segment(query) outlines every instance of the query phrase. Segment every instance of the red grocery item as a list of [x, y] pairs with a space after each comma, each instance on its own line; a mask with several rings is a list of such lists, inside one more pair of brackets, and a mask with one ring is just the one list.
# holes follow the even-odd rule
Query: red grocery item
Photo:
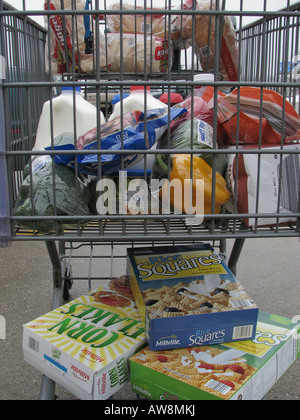
[[160, 100], [162, 102], [166, 104], [168, 104], [170, 103], [172, 107], [172, 105], [181, 103], [183, 100], [183, 96], [177, 93], [171, 93], [170, 95], [167, 93], [165, 93], [161, 95]]
[[[244, 145], [259, 144], [261, 135], [261, 145], [274, 144], [281, 144], [283, 135], [284, 139], [295, 136], [300, 128], [300, 118], [296, 111], [288, 101], [284, 101], [283, 97], [279, 94], [271, 90], [252, 87], [241, 87], [240, 90], [236, 89], [229, 95], [225, 97], [219, 97], [218, 102], [218, 120], [223, 126], [228, 136], [226, 145]], [[238, 102], [240, 107], [240, 111], [238, 114]]]

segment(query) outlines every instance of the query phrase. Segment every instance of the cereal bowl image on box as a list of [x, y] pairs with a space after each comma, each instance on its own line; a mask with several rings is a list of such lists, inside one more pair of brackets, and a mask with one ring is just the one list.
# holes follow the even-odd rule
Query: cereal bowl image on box
[[132, 249], [128, 249], [128, 272], [134, 297], [145, 328], [150, 350], [181, 348], [223, 343], [250, 339], [255, 336], [258, 313], [258, 307], [224, 262], [209, 244], [198, 245]]

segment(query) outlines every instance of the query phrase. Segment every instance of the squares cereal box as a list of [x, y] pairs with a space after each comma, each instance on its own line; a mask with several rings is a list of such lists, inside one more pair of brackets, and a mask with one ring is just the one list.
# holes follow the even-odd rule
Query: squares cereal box
[[121, 278], [102, 282], [102, 286], [92, 293], [80, 297], [29, 323], [24, 326], [23, 342], [24, 356], [25, 360], [51, 379], [79, 398], [86, 399], [102, 400], [107, 399], [129, 382], [128, 359], [138, 350], [146, 344], [144, 330], [132, 296], [127, 276]]
[[145, 328], [150, 350], [160, 350], [178, 348], [191, 347], [252, 339], [255, 335], [258, 313], [258, 307], [220, 257], [209, 244], [195, 245], [128, 249], [128, 273], [133, 294]]
[[255, 338], [251, 340], [225, 344], [173, 350], [152, 352], [147, 347], [130, 359], [132, 390], [148, 399], [157, 400], [261, 400], [278, 380], [296, 360], [300, 355], [300, 324], [292, 323], [289, 319], [274, 315], [259, 312], [259, 319]]

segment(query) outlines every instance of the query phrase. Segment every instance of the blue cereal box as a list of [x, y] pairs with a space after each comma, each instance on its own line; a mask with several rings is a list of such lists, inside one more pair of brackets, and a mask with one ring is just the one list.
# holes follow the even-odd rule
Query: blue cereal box
[[150, 350], [163, 350], [216, 344], [253, 339], [255, 337], [258, 314], [258, 307], [221, 258], [209, 244], [192, 245], [128, 249], [128, 273], [133, 294], [145, 328]]

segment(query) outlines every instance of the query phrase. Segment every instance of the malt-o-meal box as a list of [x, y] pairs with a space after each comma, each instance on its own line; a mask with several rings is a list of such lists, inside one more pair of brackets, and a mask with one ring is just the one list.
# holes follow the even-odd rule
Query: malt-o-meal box
[[150, 350], [165, 350], [177, 348], [191, 347], [251, 339], [255, 337], [258, 313], [258, 307], [241, 285], [222, 259], [209, 244], [195, 245], [128, 249], [128, 260], [127, 273], [129, 277], [132, 291], [145, 328]]
[[157, 400], [262, 400], [277, 381], [300, 356], [300, 324], [280, 316], [259, 312], [259, 319], [255, 338], [251, 340], [225, 344], [174, 350], [153, 352], [146, 348], [130, 359], [131, 379], [133, 391], [148, 399]]
[[128, 279], [124, 277], [110, 281], [103, 281], [101, 287], [94, 292], [83, 296], [29, 323], [24, 326], [23, 342], [24, 356], [25, 360], [48, 377], [80, 399], [87, 399], [102, 400], [107, 399], [129, 382], [128, 359], [146, 344], [145, 333], [131, 293]]

